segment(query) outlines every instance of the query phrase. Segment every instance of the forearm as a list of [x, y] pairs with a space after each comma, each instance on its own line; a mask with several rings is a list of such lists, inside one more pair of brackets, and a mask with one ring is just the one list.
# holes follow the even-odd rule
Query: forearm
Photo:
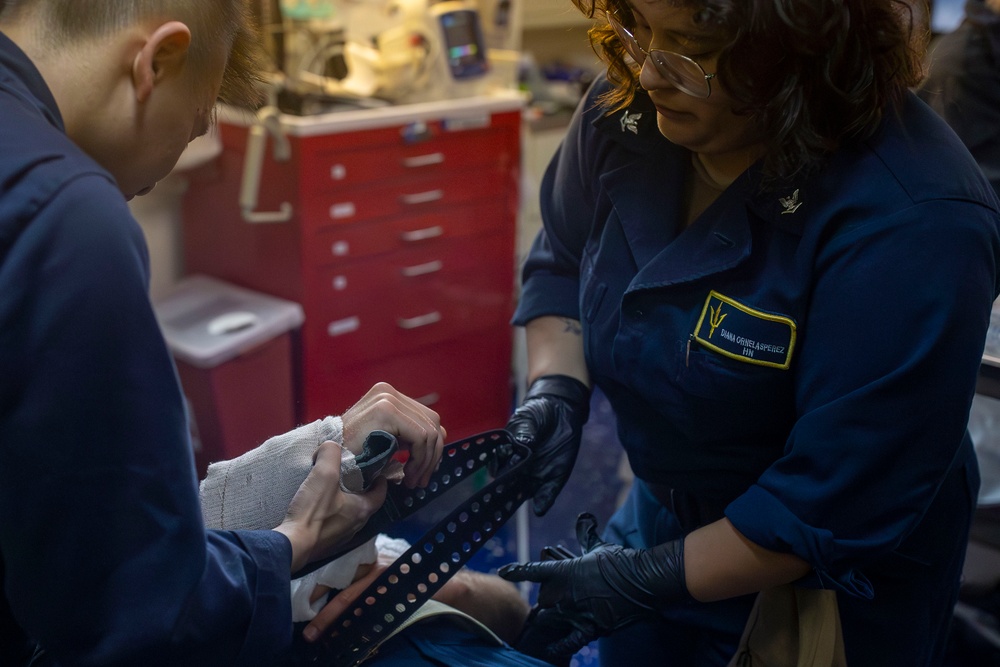
[[686, 583], [691, 596], [700, 601], [707, 602], [739, 596], [794, 581], [808, 574], [812, 567], [805, 561], [794, 554], [776, 552], [765, 549], [747, 539], [725, 518], [694, 531], [685, 538], [684, 551], [684, 562]]
[[291, 556], [290, 573], [297, 572], [310, 563], [310, 556], [316, 543], [319, 539], [318, 535], [309, 535], [297, 525], [289, 523], [283, 523], [272, 530], [283, 535], [289, 541]]
[[579, 322], [568, 318], [552, 316], [545, 316], [530, 321], [525, 327], [528, 361], [528, 383], [543, 375], [565, 375], [575, 378], [589, 387], [590, 383], [583, 348], [582, 330]]

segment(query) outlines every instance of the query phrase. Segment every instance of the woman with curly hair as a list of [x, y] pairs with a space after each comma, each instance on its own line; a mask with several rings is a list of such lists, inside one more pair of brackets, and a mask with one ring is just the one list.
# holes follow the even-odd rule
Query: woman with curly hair
[[574, 466], [591, 387], [600, 386], [616, 412], [619, 436], [637, 480], [600, 538], [593, 517], [582, 514], [577, 527], [584, 556], [505, 567], [502, 577], [542, 583], [533, 627], [548, 638], [528, 649], [556, 663], [598, 636], [602, 664], [717, 665], [732, 658], [757, 593], [782, 585], [835, 591], [848, 665], [935, 665], [942, 659], [979, 480], [966, 425], [993, 301], [999, 291], [1000, 203], [966, 149], [938, 117], [908, 90], [921, 80], [927, 8], [899, 0], [574, 0], [595, 22], [590, 39], [608, 65], [580, 105], [542, 183], [543, 226], [523, 269], [523, 292], [514, 321], [527, 329], [530, 389], [507, 427], [534, 450], [535, 512], [544, 515]]

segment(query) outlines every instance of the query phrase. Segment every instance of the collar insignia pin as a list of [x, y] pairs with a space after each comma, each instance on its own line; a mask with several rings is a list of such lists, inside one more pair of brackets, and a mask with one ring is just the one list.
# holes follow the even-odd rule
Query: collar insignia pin
[[634, 134], [638, 134], [637, 120], [642, 117], [642, 113], [635, 113], [630, 115], [628, 110], [626, 108], [620, 120], [621, 128], [621, 132], [630, 131]]
[[780, 214], [788, 214], [796, 212], [802, 204], [799, 200], [799, 189], [796, 189], [790, 196], [778, 198], [784, 210]]

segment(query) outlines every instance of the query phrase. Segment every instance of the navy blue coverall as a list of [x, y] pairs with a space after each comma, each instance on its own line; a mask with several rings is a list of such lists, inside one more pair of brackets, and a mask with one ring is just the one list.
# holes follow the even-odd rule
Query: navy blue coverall
[[[541, 184], [543, 227], [523, 268], [523, 293], [514, 320], [520, 325], [543, 315], [579, 319], [589, 373], [616, 411], [619, 436], [638, 481], [606, 530], [606, 539], [638, 547], [661, 543], [725, 516], [748, 539], [772, 551], [795, 553], [814, 567], [804, 585], [837, 589], [849, 665], [930, 665], [942, 651], [961, 570], [979, 477], [966, 426], [993, 299], [998, 295], [1000, 204], [970, 155], [947, 125], [912, 94], [887, 114], [879, 132], [864, 144], [835, 151], [820, 173], [766, 191], [756, 186], [759, 164], [751, 167], [687, 228], [682, 208], [692, 154], [659, 135], [655, 110], [641, 91], [631, 107], [606, 116], [594, 101], [610, 85], [601, 77], [582, 102]], [[600, 644], [606, 664], [642, 664], [642, 650], [659, 665], [686, 654], [693, 664], [725, 664], [743, 626], [752, 596], [717, 603], [679, 607], [664, 614], [667, 622], [630, 629]]]
[[[0, 581], [0, 666], [94, 665], [101, 667], [231, 667], [287, 664], [293, 633], [290, 594], [291, 547], [286, 537], [274, 531], [204, 530], [183, 398], [173, 364], [148, 297], [149, 259], [143, 234], [111, 176], [69, 140], [55, 101], [35, 66], [0, 32]], [[386, 642], [370, 664], [538, 667], [543, 663], [442, 619], [415, 625]]]
[[290, 543], [278, 532], [204, 531], [183, 399], [173, 364], [148, 297], [149, 267], [145, 241], [112, 177], [67, 138], [55, 100], [32, 62], [0, 32], [0, 573], [4, 582], [0, 604], [0, 665], [23, 665], [39, 643], [46, 651], [41, 664], [120, 665], [258, 665], [290, 646], [292, 626], [289, 595]]

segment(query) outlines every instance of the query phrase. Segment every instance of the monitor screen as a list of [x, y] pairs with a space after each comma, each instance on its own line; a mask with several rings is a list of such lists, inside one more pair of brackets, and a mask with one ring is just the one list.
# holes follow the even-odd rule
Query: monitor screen
[[444, 13], [440, 16], [446, 58], [453, 77], [457, 79], [468, 78], [484, 74], [487, 70], [486, 54], [478, 19], [478, 13], [472, 10], [457, 10]]

